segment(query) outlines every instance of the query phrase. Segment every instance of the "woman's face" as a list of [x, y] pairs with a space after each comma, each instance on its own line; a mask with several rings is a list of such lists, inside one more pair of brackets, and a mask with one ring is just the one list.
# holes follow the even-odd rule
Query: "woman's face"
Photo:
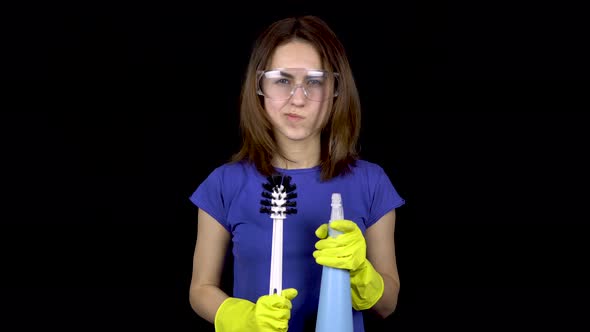
[[292, 96], [285, 100], [274, 100], [264, 97], [264, 107], [272, 123], [276, 139], [280, 141], [302, 141], [319, 139], [322, 127], [329, 113], [328, 108], [331, 104], [330, 97], [320, 101], [307, 98], [302, 87], [306, 87], [309, 97], [311, 89], [317, 89], [318, 84], [327, 84], [331, 82], [322, 82], [320, 78], [313, 78], [318, 73], [312, 70], [322, 70], [322, 62], [319, 54], [311, 44], [300, 41], [292, 41], [276, 48], [270, 62], [269, 69], [282, 68], [297, 68], [297, 70], [279, 71], [281, 78], [284, 73], [286, 78], [267, 83], [270, 84], [301, 84], [300, 88], [296, 88]]

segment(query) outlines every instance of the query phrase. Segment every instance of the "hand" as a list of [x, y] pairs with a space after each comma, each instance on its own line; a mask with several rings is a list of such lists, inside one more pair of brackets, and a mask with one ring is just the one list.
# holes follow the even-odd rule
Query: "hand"
[[328, 233], [328, 224], [323, 224], [316, 230], [315, 234], [320, 240], [316, 242], [315, 247], [317, 250], [312, 253], [318, 264], [331, 267], [349, 270], [353, 272], [360, 268], [366, 259], [366, 243], [361, 231], [355, 223], [349, 220], [339, 220], [330, 222], [330, 227], [335, 230], [343, 233], [334, 237], [327, 237]]
[[330, 222], [330, 228], [343, 233], [333, 237], [327, 237], [328, 233], [328, 224], [323, 224], [317, 228], [315, 234], [319, 239], [315, 245], [316, 250], [312, 253], [318, 264], [335, 268], [346, 269], [350, 271], [350, 275], [352, 302], [354, 310], [364, 310], [372, 307], [382, 297], [384, 290], [384, 282], [382, 277], [374, 268], [370, 262], [366, 257], [366, 241], [360, 229], [353, 221], [347, 220], [338, 220]]
[[288, 331], [288, 322], [290, 318], [290, 313], [292, 306], [291, 300], [297, 296], [298, 292], [293, 288], [282, 290], [281, 295], [265, 295], [260, 297], [256, 303], [254, 310], [254, 319], [258, 328], [260, 328], [256, 331]]
[[282, 290], [281, 295], [275, 294], [260, 296], [255, 304], [247, 300], [230, 297], [224, 301], [216, 313], [215, 322], [215, 330], [222, 332], [235, 332], [242, 331], [263, 332], [288, 331], [288, 322], [291, 316], [292, 300], [298, 295], [297, 289], [292, 288]]

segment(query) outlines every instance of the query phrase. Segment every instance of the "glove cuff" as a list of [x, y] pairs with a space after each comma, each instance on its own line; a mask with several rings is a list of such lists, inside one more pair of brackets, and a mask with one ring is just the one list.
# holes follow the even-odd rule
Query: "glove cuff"
[[365, 259], [364, 263], [356, 270], [351, 272], [350, 276], [351, 285], [352, 305], [355, 310], [359, 311], [368, 309], [375, 305], [382, 296], [384, 292], [384, 282], [382, 276], [377, 272], [369, 261]]
[[[247, 300], [233, 297], [229, 297], [225, 300], [224, 300], [216, 312], [214, 320], [215, 331], [224, 332], [231, 332], [252, 331], [250, 321], [255, 304]], [[247, 321], [243, 324], [236, 324], [236, 320], [239, 316]]]

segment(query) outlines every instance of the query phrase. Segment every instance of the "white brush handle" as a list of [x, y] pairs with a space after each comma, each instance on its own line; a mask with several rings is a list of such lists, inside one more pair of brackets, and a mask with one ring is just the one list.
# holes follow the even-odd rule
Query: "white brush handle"
[[273, 220], [272, 248], [271, 253], [271, 263], [270, 280], [269, 295], [276, 294], [280, 295], [282, 292], [282, 269], [283, 247], [283, 218], [277, 218]]

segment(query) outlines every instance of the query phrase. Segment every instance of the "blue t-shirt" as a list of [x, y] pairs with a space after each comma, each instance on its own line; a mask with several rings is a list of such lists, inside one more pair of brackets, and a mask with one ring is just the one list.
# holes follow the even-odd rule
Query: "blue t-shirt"
[[[341, 193], [344, 218], [354, 221], [363, 232], [390, 211], [404, 204], [389, 178], [381, 167], [368, 161], [358, 160], [350, 173], [324, 182], [320, 182], [320, 167], [287, 170], [278, 168], [278, 172], [291, 182], [290, 202], [294, 204], [283, 222], [283, 289], [296, 288], [299, 294], [292, 302], [291, 318], [289, 322], [289, 332], [311, 331], [315, 329], [321, 281], [322, 266], [316, 263], [312, 254], [318, 239], [315, 235], [315, 230], [330, 219], [332, 193]], [[264, 208], [269, 208], [263, 203], [269, 199], [263, 196], [274, 179], [265, 177], [258, 172], [253, 164], [242, 162], [225, 164], [215, 169], [198, 187], [190, 197], [191, 201], [218, 221], [232, 235], [234, 266], [234, 278], [233, 296], [255, 302], [261, 296], [269, 293], [269, 286], [273, 221]], [[352, 309], [355, 332], [364, 331], [362, 312]]]

